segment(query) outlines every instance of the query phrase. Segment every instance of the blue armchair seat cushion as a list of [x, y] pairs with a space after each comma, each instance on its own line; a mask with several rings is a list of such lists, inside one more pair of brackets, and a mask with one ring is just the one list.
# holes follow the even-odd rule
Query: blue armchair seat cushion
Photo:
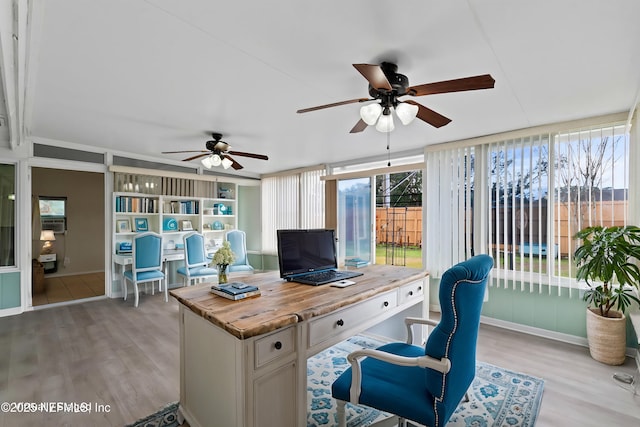
[[137, 276], [134, 280], [133, 273], [130, 269], [124, 272], [125, 277], [132, 281], [136, 281], [140, 282], [149, 281], [159, 280], [164, 278], [164, 274], [160, 271], [156, 270], [148, 271], [137, 272]]
[[[362, 393], [360, 397], [360, 403], [427, 425], [435, 425], [433, 407], [429, 408], [424, 401], [433, 402], [433, 397], [425, 389], [425, 369], [418, 367], [406, 367], [395, 365], [368, 357], [361, 361], [362, 377]], [[398, 342], [384, 345], [377, 349], [397, 355], [411, 357], [425, 356], [425, 348]], [[351, 367], [332, 384], [332, 394], [334, 398], [346, 401], [350, 401]]]
[[194, 267], [188, 269], [185, 267], [181, 267], [177, 269], [177, 273], [184, 276], [194, 277], [201, 276], [210, 276], [217, 275], [218, 271], [213, 268], [202, 266]]

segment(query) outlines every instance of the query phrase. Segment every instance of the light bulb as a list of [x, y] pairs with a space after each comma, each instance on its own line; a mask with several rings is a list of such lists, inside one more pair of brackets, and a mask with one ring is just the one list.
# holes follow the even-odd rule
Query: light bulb
[[213, 166], [219, 166], [221, 163], [221, 159], [219, 155], [217, 154], [213, 154], [211, 157], [211, 162]]
[[212, 165], [213, 167], [212, 163], [211, 156], [208, 156], [201, 160], [202, 165], [208, 169], [211, 169]]
[[417, 114], [419, 109], [418, 105], [415, 105], [403, 102], [399, 104], [395, 107], [396, 114], [402, 123], [406, 125], [413, 121]]
[[378, 103], [371, 103], [373, 104], [364, 105], [360, 110], [360, 115], [363, 121], [369, 125], [374, 125], [380, 116], [382, 112], [382, 106]]
[[227, 157], [224, 157], [221, 162], [222, 165], [224, 169], [227, 169], [232, 166], [233, 163], [234, 162]]
[[394, 130], [394, 127], [393, 118], [391, 114], [386, 114], [388, 115], [381, 115], [376, 125], [376, 130], [380, 131], [381, 132], [390, 132]]

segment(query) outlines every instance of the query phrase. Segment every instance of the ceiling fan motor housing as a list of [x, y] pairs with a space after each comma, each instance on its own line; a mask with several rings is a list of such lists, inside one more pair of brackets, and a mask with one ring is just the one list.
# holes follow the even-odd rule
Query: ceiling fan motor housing
[[[405, 95], [409, 86], [409, 80], [405, 75], [397, 73], [397, 65], [392, 63], [383, 62], [380, 66], [388, 81], [392, 88], [391, 93], [396, 97]], [[369, 92], [370, 96], [376, 99], [382, 98], [385, 94], [389, 94], [388, 90], [380, 91], [370, 85], [369, 86]]]

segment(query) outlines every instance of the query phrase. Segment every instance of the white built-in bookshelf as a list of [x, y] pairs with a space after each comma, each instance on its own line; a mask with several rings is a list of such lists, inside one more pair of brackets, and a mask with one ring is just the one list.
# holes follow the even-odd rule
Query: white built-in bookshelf
[[207, 241], [207, 246], [221, 246], [225, 232], [237, 228], [237, 203], [235, 197], [237, 193], [237, 186], [233, 183], [216, 183], [215, 198], [160, 195], [152, 195], [139, 193], [121, 192], [113, 193], [113, 254], [120, 253], [121, 243], [132, 242], [135, 235], [145, 231], [152, 231], [163, 235], [163, 243], [166, 249], [173, 249], [182, 245], [182, 236], [191, 231], [198, 231], [204, 234]]

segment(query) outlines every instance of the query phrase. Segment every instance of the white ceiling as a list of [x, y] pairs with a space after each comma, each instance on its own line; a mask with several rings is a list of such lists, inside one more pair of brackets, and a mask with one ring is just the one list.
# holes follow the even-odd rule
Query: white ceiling
[[350, 64], [395, 61], [413, 85], [489, 73], [496, 79], [495, 89], [425, 96], [413, 99], [453, 120], [439, 130], [417, 120], [404, 128], [399, 122], [390, 139], [392, 152], [414, 151], [427, 145], [543, 124], [634, 109], [640, 86], [640, 0], [327, 0], [311, 2], [296, 0], [249, 1], [193, 0], [51, 0], [33, 2], [37, 28], [31, 28], [29, 64], [32, 75], [27, 87], [27, 126], [32, 136], [101, 147], [177, 162], [188, 155], [161, 155], [162, 150], [203, 150], [209, 132], [220, 131], [233, 150], [268, 154], [270, 161], [235, 157], [245, 168], [233, 174], [249, 176], [312, 165], [386, 155], [387, 136], [369, 128], [359, 134], [348, 134], [359, 118], [358, 103], [297, 115], [297, 109], [367, 96], [367, 82]]

